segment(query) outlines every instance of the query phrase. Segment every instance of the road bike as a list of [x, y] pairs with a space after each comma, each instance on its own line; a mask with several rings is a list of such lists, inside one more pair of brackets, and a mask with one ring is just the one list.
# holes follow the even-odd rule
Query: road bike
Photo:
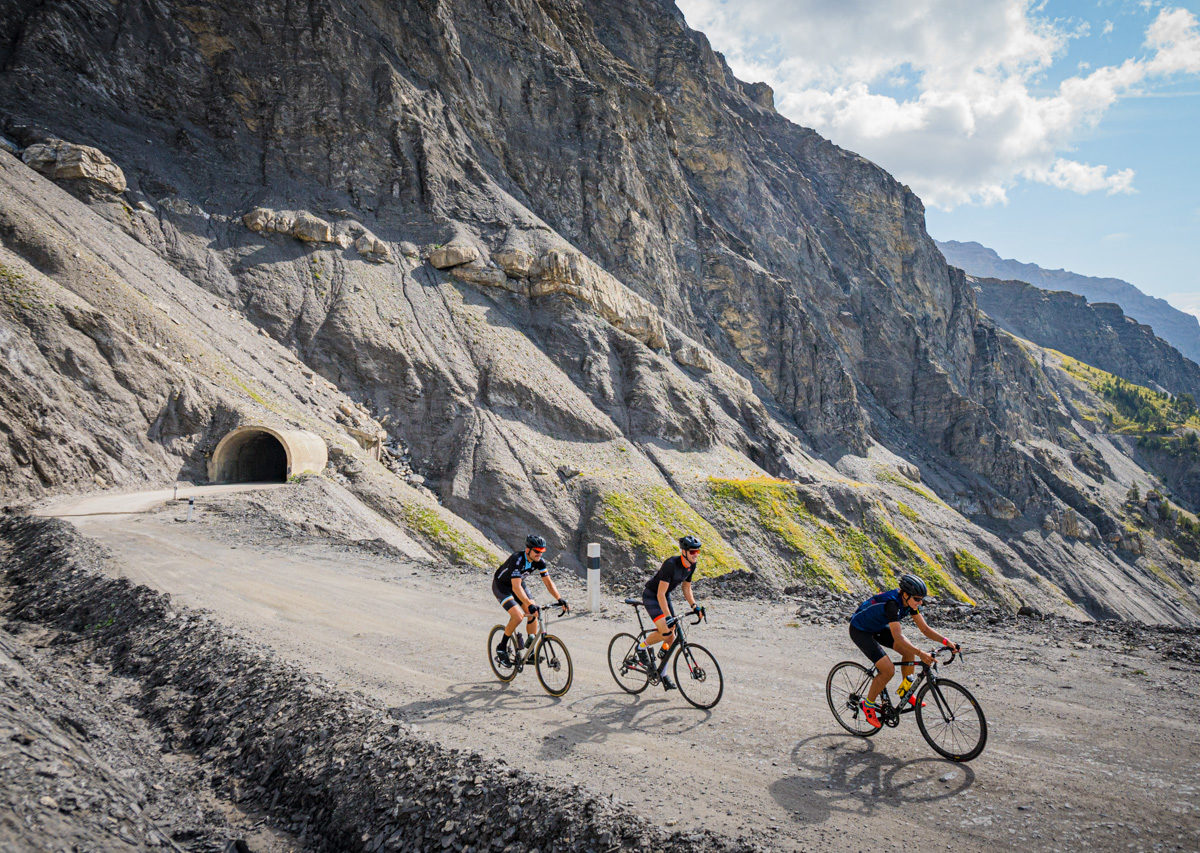
[[503, 682], [510, 682], [532, 661], [540, 683], [549, 695], [560, 697], [567, 693], [573, 681], [573, 668], [570, 655], [565, 644], [559, 637], [549, 634], [550, 607], [559, 607], [559, 616], [567, 612], [566, 605], [550, 605], [539, 608], [540, 630], [535, 639], [518, 652], [513, 637], [502, 653], [496, 648], [504, 632], [505, 625], [497, 625], [492, 628], [487, 638], [487, 650], [489, 662], [496, 677]]
[[[667, 618], [667, 625], [676, 627], [674, 643], [665, 655], [660, 654], [655, 667], [647, 667], [638, 655], [639, 642], [653, 630], [645, 627], [639, 607], [645, 606], [640, 599], [626, 598], [625, 603], [633, 606], [639, 622], [639, 636], [620, 632], [609, 642], [608, 657], [610, 671], [621, 689], [632, 694], [641, 693], [650, 684], [660, 684], [672, 658], [675, 683], [685, 700], [697, 708], [706, 710], [716, 706], [723, 694], [723, 679], [718, 662], [706, 648], [686, 640], [683, 617], [672, 615]], [[696, 619], [686, 624], [697, 625], [706, 617], [697, 612]]]
[[[886, 726], [896, 728], [904, 714], [915, 712], [920, 733], [934, 750], [944, 757], [957, 762], [968, 762], [982, 753], [987, 740], [987, 723], [981, 707], [972, 694], [961, 684], [941, 677], [938, 671], [938, 654], [948, 652], [947, 666], [956, 659], [954, 649], [942, 648], [931, 651], [934, 661], [931, 667], [918, 660], [912, 663], [922, 669], [899, 706], [893, 704], [886, 687], [877, 699], [879, 720]], [[852, 734], [868, 738], [883, 730], [869, 725], [860, 704], [867, 695], [871, 682], [877, 674], [875, 666], [869, 669], [856, 662], [844, 661], [833, 666], [827, 677], [826, 691], [829, 707], [840, 725]], [[893, 661], [898, 668], [902, 661]], [[915, 696], [915, 704], [908, 700]]]

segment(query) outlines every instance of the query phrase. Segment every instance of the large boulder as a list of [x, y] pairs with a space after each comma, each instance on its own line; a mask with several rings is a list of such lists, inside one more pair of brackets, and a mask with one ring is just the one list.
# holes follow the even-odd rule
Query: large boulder
[[429, 263], [437, 269], [447, 269], [478, 260], [480, 256], [478, 251], [475, 247], [468, 244], [457, 242], [452, 242], [446, 245], [436, 247], [429, 253]]
[[25, 164], [54, 180], [75, 179], [89, 181], [119, 194], [127, 189], [127, 183], [123, 172], [115, 162], [97, 148], [67, 142], [60, 139], [54, 139], [47, 142], [31, 145], [23, 152], [22, 159]]
[[374, 262], [389, 262], [394, 259], [390, 248], [387, 243], [381, 240], [373, 234], [367, 232], [360, 235], [355, 242], [354, 245], [359, 254]]
[[277, 233], [291, 236], [304, 242], [317, 243], [336, 243], [345, 248], [350, 242], [339, 241], [335, 235], [331, 223], [306, 211], [277, 210], [259, 207], [252, 210], [243, 216], [243, 224], [250, 230], [257, 233]]
[[519, 293], [527, 293], [527, 288], [523, 282], [510, 282], [504, 270], [477, 260], [469, 263], [453, 267], [449, 272], [452, 277], [462, 281], [484, 286], [501, 287]]
[[297, 216], [291, 235], [304, 242], [323, 243], [335, 242], [331, 224], [327, 221], [303, 210]]
[[665, 347], [667, 342], [663, 321], [652, 305], [580, 253], [566, 250], [552, 250], [540, 256], [530, 268], [531, 295], [536, 297], [564, 292], [590, 305], [611, 324], [655, 349]]

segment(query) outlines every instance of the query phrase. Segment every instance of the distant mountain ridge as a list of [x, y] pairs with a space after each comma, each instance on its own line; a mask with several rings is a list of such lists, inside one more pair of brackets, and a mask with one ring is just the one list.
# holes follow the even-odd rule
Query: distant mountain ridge
[[1127, 316], [1152, 327], [1156, 335], [1164, 339], [1193, 361], [1200, 362], [1200, 322], [1194, 316], [1175, 308], [1163, 299], [1149, 296], [1130, 283], [1119, 279], [1085, 276], [1062, 269], [1048, 270], [1034, 264], [1001, 258], [995, 251], [976, 242], [934, 241], [948, 262], [975, 277], [1025, 282], [1047, 290], [1064, 290], [1083, 296], [1090, 302], [1112, 302], [1120, 306]]
[[1107, 302], [1088, 303], [1084, 297], [1062, 290], [1050, 291], [1019, 281], [1005, 281], [969, 276], [968, 280], [976, 289], [978, 307], [1004, 329], [1041, 346], [1055, 349], [1086, 363], [1138, 384], [1158, 388], [1174, 394], [1187, 393], [1200, 399], [1200, 367], [1154, 333], [1151, 328], [1126, 316], [1118, 304]]

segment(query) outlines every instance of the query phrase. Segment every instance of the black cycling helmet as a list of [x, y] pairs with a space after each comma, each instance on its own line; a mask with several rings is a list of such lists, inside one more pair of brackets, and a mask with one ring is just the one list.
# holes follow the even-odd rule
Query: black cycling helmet
[[904, 574], [899, 579], [899, 589], [903, 592], [911, 596], [924, 598], [927, 594], [927, 587], [924, 581], [918, 576], [911, 574]]
[[686, 551], [693, 550], [697, 550], [701, 548], [701, 543], [699, 539], [693, 535], [686, 535], [679, 540], [679, 545], [682, 550]]
[[526, 549], [546, 549], [546, 541], [541, 535], [531, 534], [527, 536], [525, 543]]

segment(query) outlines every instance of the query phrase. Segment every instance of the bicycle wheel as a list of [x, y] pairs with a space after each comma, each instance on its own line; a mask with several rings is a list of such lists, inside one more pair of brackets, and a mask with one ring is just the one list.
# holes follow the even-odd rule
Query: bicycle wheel
[[538, 678], [546, 692], [555, 697], [563, 696], [569, 689], [573, 680], [573, 670], [571, 658], [565, 644], [554, 635], [545, 635], [535, 653], [535, 666]]
[[513, 642], [511, 638], [508, 647], [509, 654], [503, 663], [499, 658], [496, 648], [504, 631], [504, 626], [495, 625], [489, 634], [486, 648], [490, 665], [497, 678], [504, 682], [510, 682], [515, 676], [517, 671], [512, 658]]
[[987, 736], [987, 725], [981, 706], [967, 689], [956, 682], [939, 678], [936, 683], [927, 683], [917, 695], [916, 718], [922, 735], [934, 750], [944, 757], [957, 762], [971, 761], [983, 751]]
[[[723, 694], [723, 677], [719, 666], [714, 656], [702, 646], [686, 643], [676, 652], [673, 667], [676, 684], [686, 701], [700, 709], [710, 709], [718, 703]], [[682, 671], [680, 665], [681, 659], [684, 663]]]
[[631, 694], [637, 694], [645, 690], [649, 682], [649, 674], [637, 663], [637, 638], [627, 633], [618, 633], [610, 642], [608, 653], [608, 664], [613, 677], [622, 690]]
[[835, 665], [828, 674], [826, 686], [827, 700], [831, 711], [840, 725], [851, 734], [862, 737], [871, 737], [881, 730], [872, 726], [865, 720], [865, 715], [860, 706], [861, 700], [865, 698], [873, 675], [867, 668], [855, 662], [844, 661]]

